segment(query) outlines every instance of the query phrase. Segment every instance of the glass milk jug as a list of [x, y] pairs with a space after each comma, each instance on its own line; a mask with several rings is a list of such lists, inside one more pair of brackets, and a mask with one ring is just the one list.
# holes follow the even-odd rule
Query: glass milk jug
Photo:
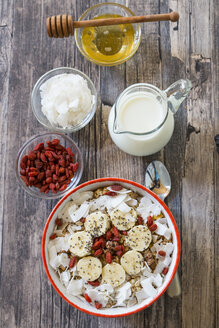
[[137, 156], [143, 156], [150, 155], [159, 151], [168, 143], [173, 133], [174, 127], [174, 116], [183, 100], [187, 97], [189, 91], [192, 85], [190, 81], [182, 79], [172, 84], [167, 90], [163, 91], [153, 85], [142, 83], [132, 85], [123, 91], [114, 104], [110, 112], [108, 122], [108, 126], [111, 138], [118, 147], [125, 152]]

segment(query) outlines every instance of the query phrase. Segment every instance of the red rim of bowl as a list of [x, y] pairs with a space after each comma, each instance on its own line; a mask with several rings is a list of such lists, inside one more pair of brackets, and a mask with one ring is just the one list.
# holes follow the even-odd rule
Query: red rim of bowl
[[[109, 178], [102, 178], [91, 180], [80, 185], [75, 188], [67, 193], [56, 205], [49, 216], [44, 229], [42, 240], [42, 255], [44, 267], [47, 275], [51, 283], [54, 288], [63, 299], [68, 303], [79, 310], [88, 314], [103, 317], [120, 317], [129, 315], [134, 314], [148, 307], [154, 303], [166, 290], [170, 284], [177, 270], [180, 258], [180, 238], [178, 229], [174, 218], [172, 214], [169, 209], [163, 201], [161, 201], [159, 197], [151, 191], [142, 185], [137, 183], [130, 180], [118, 178], [111, 177]], [[69, 301], [58, 288], [51, 276], [48, 269], [45, 253], [45, 241], [48, 227], [51, 220], [53, 216], [59, 207], [63, 202], [70, 195], [80, 189], [86, 186], [91, 185], [94, 183], [103, 182], [109, 182], [107, 181], [126, 183], [130, 184], [145, 191], [154, 197], [164, 208], [168, 214], [171, 220], [174, 227], [175, 232], [177, 241], [177, 251], [176, 262], [169, 280], [165, 288], [148, 304], [138, 308], [136, 310], [125, 313], [112, 315], [110, 314], [105, 314], [92, 312], [80, 307], [77, 305]]]

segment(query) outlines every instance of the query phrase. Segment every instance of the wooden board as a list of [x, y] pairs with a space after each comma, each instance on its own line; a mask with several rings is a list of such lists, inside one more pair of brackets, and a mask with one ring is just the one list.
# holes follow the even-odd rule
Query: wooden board
[[[125, 64], [115, 67], [99, 67], [87, 61], [78, 51], [73, 38], [65, 39], [49, 39], [46, 33], [46, 17], [58, 14], [71, 14], [76, 18], [97, 1], [20, 0], [14, 1], [0, 1], [0, 6], [0, 161], [0, 184], [1, 188], [0, 199], [1, 212], [0, 217], [0, 327], [8, 328], [43, 327], [47, 328], [62, 327], [137, 328], [158, 327], [212, 328], [219, 326], [219, 254], [218, 234], [219, 157], [214, 142], [214, 135], [219, 133], [218, 91], [219, 79], [219, 4], [217, 0], [177, 0], [161, 1], [157, 0], [115, 1], [127, 5], [137, 14], [151, 14], [168, 12], [170, 9], [180, 11], [180, 24], [166, 22], [144, 24], [141, 44], [135, 56]], [[144, 183], [144, 174], [146, 166], [152, 159], [160, 159], [166, 164], [172, 179], [172, 190], [168, 200], [168, 205], [174, 215], [180, 231], [182, 245], [181, 262], [179, 268], [179, 274], [182, 285], [182, 296], [173, 300], [165, 294], [149, 308], [135, 315], [118, 319], [111, 319], [92, 317], [73, 308], [60, 298], [51, 286], [44, 271], [41, 258], [41, 239], [44, 226], [48, 216], [56, 201], [46, 201], [32, 198], [19, 187], [15, 175], [15, 161], [17, 152], [20, 146], [33, 135], [44, 131], [33, 115], [30, 104], [30, 97], [33, 86], [39, 77], [48, 70], [60, 66], [68, 66], [78, 68], [90, 76], [98, 90], [102, 101], [92, 122], [82, 130], [72, 136], [83, 153], [85, 168], [82, 181], [105, 176], [118, 176]], [[171, 140], [163, 151], [148, 157], [133, 157], [122, 152], [111, 141], [107, 127], [107, 120], [110, 107], [123, 89], [136, 82], [148, 82], [164, 89], [179, 78], [190, 78], [193, 83], [193, 88], [188, 100], [184, 102], [175, 118], [175, 130]]]

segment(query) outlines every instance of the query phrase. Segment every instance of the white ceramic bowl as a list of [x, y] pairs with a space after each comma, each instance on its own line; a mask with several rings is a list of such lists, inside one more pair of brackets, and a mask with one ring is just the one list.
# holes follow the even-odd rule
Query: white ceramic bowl
[[[116, 317], [130, 315], [146, 308], [156, 301], [165, 291], [171, 282], [176, 272], [179, 263], [180, 255], [180, 239], [177, 226], [172, 214], [166, 205], [152, 192], [143, 186], [130, 180], [115, 178], [101, 178], [84, 183], [72, 190], [60, 200], [51, 213], [48, 219], [43, 233], [42, 244], [42, 254], [45, 270], [51, 283], [60, 296], [71, 305], [82, 311], [92, 315], [107, 317]], [[168, 221], [168, 224], [172, 232], [173, 237], [174, 249], [172, 256], [172, 261], [162, 287], [158, 289], [158, 293], [156, 297], [147, 299], [141, 303], [127, 308], [113, 308], [101, 309], [99, 310], [95, 308], [88, 303], [85, 303], [76, 297], [67, 295], [65, 287], [64, 288], [55, 272], [50, 266], [48, 262], [48, 255], [47, 246], [49, 241], [49, 237], [52, 233], [55, 223], [55, 221], [59, 212], [71, 198], [73, 193], [92, 190], [102, 187], [111, 185], [116, 183], [117, 183], [126, 188], [131, 189], [143, 196], [147, 195], [155, 204], [159, 204]]]

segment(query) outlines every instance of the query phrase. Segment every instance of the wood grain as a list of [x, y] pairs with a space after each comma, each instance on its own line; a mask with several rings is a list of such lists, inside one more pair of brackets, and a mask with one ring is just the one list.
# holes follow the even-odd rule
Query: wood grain
[[[96, 4], [97, 0], [85, 1], [29, 0], [6, 1], [0, 0], [0, 160], [0, 183], [1, 187], [0, 200], [1, 211], [0, 218], [0, 328], [53, 327], [102, 328], [153, 328], [157, 327], [172, 328], [213, 328], [219, 326], [219, 250], [218, 234], [219, 190], [219, 155], [216, 151], [213, 136], [219, 132], [218, 90], [219, 80], [219, 4], [217, 0], [163, 0], [115, 1], [130, 7], [136, 15], [151, 15], [167, 12], [171, 9], [180, 12], [179, 24], [166, 22], [142, 24], [143, 35], [140, 47], [134, 57], [125, 64], [114, 67], [99, 67], [89, 62], [81, 56], [75, 45], [73, 38], [52, 40], [46, 35], [46, 17], [65, 13], [71, 15], [76, 19], [92, 5]], [[16, 182], [14, 165], [18, 148], [33, 135], [45, 131], [34, 118], [30, 105], [30, 95], [34, 84], [41, 75], [54, 67], [67, 66], [78, 68], [90, 76], [101, 96], [97, 112], [90, 124], [72, 136], [79, 146], [83, 154], [85, 169], [81, 182], [103, 176], [118, 176], [144, 183], [144, 174], [146, 166], [152, 159], [160, 159], [166, 164], [172, 179], [172, 190], [167, 202], [178, 224], [182, 244], [181, 263], [179, 267], [179, 273], [182, 285], [182, 296], [176, 299], [171, 299], [165, 294], [151, 307], [132, 316], [114, 319], [92, 317], [75, 309], [62, 300], [51, 286], [44, 271], [41, 259], [41, 242], [42, 232], [48, 216], [56, 201], [47, 201], [34, 199], [25, 193]], [[177, 79], [187, 77], [193, 81], [193, 89], [187, 101], [183, 103], [175, 118], [175, 130], [171, 140], [163, 151], [148, 157], [133, 157], [122, 152], [114, 145], [109, 136], [107, 122], [109, 110], [121, 91], [128, 86], [137, 82], [149, 82], [164, 90]]]

